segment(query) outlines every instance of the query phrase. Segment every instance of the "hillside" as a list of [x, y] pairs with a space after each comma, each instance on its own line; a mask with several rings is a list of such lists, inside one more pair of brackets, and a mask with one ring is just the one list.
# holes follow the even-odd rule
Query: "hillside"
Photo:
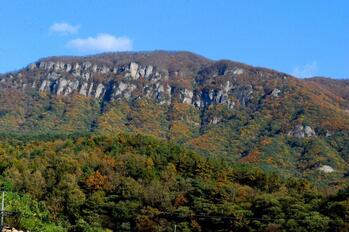
[[[306, 177], [318, 184], [325, 186], [331, 183], [337, 186], [346, 184], [349, 158], [349, 101], [344, 86], [335, 81], [301, 80], [277, 71], [255, 67], [227, 60], [214, 61], [188, 52], [175, 52], [157, 51], [155, 52], [109, 53], [85, 57], [51, 57], [42, 59], [18, 71], [0, 76], [0, 132], [4, 134], [38, 135], [68, 133], [99, 133], [112, 135], [127, 132], [154, 136], [186, 146], [204, 155], [222, 157], [232, 162], [254, 164], [266, 170], [273, 170], [287, 176], [293, 175]], [[334, 84], [339, 91], [333, 91]]]
[[348, 100], [349, 98], [349, 81], [348, 79], [340, 80], [333, 79], [322, 77], [316, 77], [312, 78], [306, 79], [308, 81], [318, 85], [319, 87], [331, 92], [334, 94], [344, 98]]
[[222, 159], [203, 156], [184, 147], [146, 136], [123, 134], [116, 136], [71, 136], [52, 139], [47, 138], [28, 140], [2, 139], [0, 143], [0, 156], [1, 170], [0, 185], [6, 192], [6, 210], [19, 212], [16, 217], [6, 216], [6, 224], [16, 223], [17, 228], [33, 231], [101, 231], [173, 231], [175, 227], [180, 231], [346, 231], [349, 225], [347, 220], [349, 192], [348, 188], [334, 192], [322, 191], [304, 179], [293, 177], [282, 177], [276, 173], [264, 171], [254, 165], [246, 164], [233, 164]]

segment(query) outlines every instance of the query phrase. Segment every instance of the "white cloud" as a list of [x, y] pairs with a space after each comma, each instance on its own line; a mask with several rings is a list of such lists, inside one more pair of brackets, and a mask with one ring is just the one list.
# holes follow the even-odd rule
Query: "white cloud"
[[50, 31], [51, 33], [68, 34], [73, 34], [77, 33], [80, 27], [80, 25], [72, 25], [68, 23], [63, 22], [61, 23], [54, 23], [54, 24], [50, 26]]
[[74, 39], [70, 41], [65, 45], [70, 48], [75, 49], [84, 52], [98, 52], [119, 51], [123, 51], [132, 50], [132, 42], [129, 38], [125, 37], [116, 37], [112, 35], [104, 33], [100, 33], [102, 34], [99, 34], [95, 37], [90, 37], [82, 39], [80, 38]]
[[292, 74], [294, 76], [301, 78], [311, 77], [317, 75], [318, 69], [319, 69], [316, 61], [314, 61], [311, 63], [300, 66], [297, 66], [293, 69]]

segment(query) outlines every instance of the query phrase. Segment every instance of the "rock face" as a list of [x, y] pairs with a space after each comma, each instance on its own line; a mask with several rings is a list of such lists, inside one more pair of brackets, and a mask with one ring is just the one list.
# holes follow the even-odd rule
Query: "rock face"
[[[349, 118], [344, 110], [349, 108], [349, 102], [316, 88], [313, 84], [292, 77], [286, 74], [263, 68], [257, 68], [228, 60], [214, 61], [196, 55], [180, 52], [151, 52], [149, 53], [111, 53], [88, 57], [53, 57], [40, 60], [19, 71], [0, 75], [0, 132], [4, 135], [11, 133], [45, 134], [52, 131], [56, 133], [87, 133], [92, 132], [112, 134], [127, 132], [145, 134], [185, 144], [204, 154], [221, 155], [238, 162], [265, 162], [265, 157], [272, 157], [271, 166], [288, 163], [281, 168], [295, 167], [308, 168], [315, 173], [332, 171], [327, 167], [319, 167], [319, 162], [330, 163], [339, 174], [347, 165], [347, 151], [346, 147], [349, 128]], [[295, 159], [288, 159], [288, 155], [295, 155]], [[337, 152], [326, 153], [326, 149]], [[282, 144], [275, 148], [275, 143]]]
[[304, 129], [304, 133], [306, 137], [309, 137], [316, 136], [316, 134], [314, 130], [309, 126], [305, 126]]
[[[153, 52], [151, 53], [120, 53], [86, 57], [53, 57], [40, 60], [17, 72], [0, 75], [0, 91], [16, 91], [33, 96], [38, 94], [52, 98], [66, 98], [76, 96], [101, 105], [100, 110], [115, 102], [125, 102], [129, 104], [138, 99], [150, 100], [166, 109], [170, 121], [171, 107], [178, 103], [193, 107], [203, 122], [191, 121], [194, 125], [218, 124], [224, 121], [224, 117], [238, 110], [246, 110], [250, 113], [258, 110], [259, 104], [263, 101], [278, 101], [282, 100], [281, 96], [287, 95], [287, 85], [293, 78], [285, 74], [270, 70], [258, 68], [230, 61], [212, 61], [196, 55], [183, 52]], [[287, 134], [300, 138], [316, 136], [315, 132], [310, 126], [297, 125]], [[225, 116], [207, 113], [214, 108], [226, 113]]]
[[314, 130], [309, 126], [305, 126], [305, 127], [302, 125], [296, 125], [293, 130], [291, 130], [288, 134], [289, 136], [293, 136], [299, 138], [309, 137], [316, 136], [316, 134]]
[[[216, 67], [215, 65], [196, 70], [189, 73], [188, 70], [182, 70], [180, 66], [176, 71], [171, 70], [171, 66], [164, 68], [160, 65], [143, 63], [136, 60], [128, 60], [131, 62], [117, 63], [119, 64], [93, 62], [96, 60], [76, 59], [45, 59], [29, 65], [26, 70], [26, 75], [30, 75], [30, 78], [21, 78], [22, 72], [12, 74], [21, 81], [14, 84], [11, 77], [0, 77], [0, 82], [5, 86], [10, 86], [14, 88], [37, 90], [42, 93], [66, 96], [76, 94], [101, 100], [102, 101], [108, 98], [109, 101], [126, 99], [125, 100], [147, 97], [161, 104], [171, 105], [174, 101], [190, 105], [203, 110], [211, 105], [224, 105], [232, 110], [236, 105], [247, 106], [256, 93], [252, 84], [248, 83], [241, 83], [236, 79], [244, 75], [253, 75], [245, 69], [236, 64], [222, 64], [217, 70], [212, 72]], [[276, 88], [271, 95], [277, 96], [280, 91]]]
[[278, 97], [281, 92], [279, 89], [275, 88], [272, 92], [271, 95], [275, 97]]

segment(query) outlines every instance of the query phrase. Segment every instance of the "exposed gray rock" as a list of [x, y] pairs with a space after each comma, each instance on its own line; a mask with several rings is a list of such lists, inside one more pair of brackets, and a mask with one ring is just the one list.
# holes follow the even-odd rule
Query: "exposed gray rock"
[[87, 71], [89, 68], [90, 70], [90, 68], [92, 65], [92, 63], [88, 62], [83, 62], [82, 64], [83, 70]]
[[168, 87], [167, 87], [159, 83], [158, 82], [155, 86], [156, 90], [155, 91], [155, 98], [159, 104], [163, 105], [165, 104], [169, 104], [170, 102], [168, 100], [169, 96], [166, 92], [169, 90], [165, 88], [170, 88]]
[[42, 81], [40, 88], [39, 89], [40, 92], [44, 92], [46, 89], [49, 82], [50, 81], [44, 80], [43, 79], [43, 83]]
[[53, 69], [53, 70], [57, 72], [60, 71], [64, 70], [64, 63], [62, 62], [56, 62], [55, 64], [54, 62]]
[[193, 95], [193, 91], [185, 89], [184, 88], [184, 92], [182, 92], [183, 97], [183, 101], [182, 102], [186, 104], [191, 104], [192, 102]]
[[304, 131], [305, 136], [308, 137], [316, 136], [316, 134], [314, 130], [309, 126], [305, 126]]
[[247, 102], [248, 103], [252, 96], [251, 96], [253, 92], [253, 88], [252, 85], [245, 85], [247, 86], [242, 86], [237, 88], [233, 90], [233, 94], [239, 101], [242, 106], [246, 106]]
[[198, 108], [201, 108], [202, 106], [202, 104], [201, 97], [197, 95], [196, 97], [195, 95], [195, 100], [193, 100], [193, 105]]
[[79, 81], [77, 80], [73, 81], [68, 81], [68, 84], [64, 92], [65, 97], [66, 96], [70, 94], [75, 90], [77, 90], [79, 85]]
[[212, 118], [210, 122], [212, 124], [218, 124], [222, 119], [222, 117], [216, 117], [216, 116]]
[[172, 87], [168, 84], [164, 85], [166, 86], [165, 91], [167, 93], [167, 97], [166, 104], [169, 105], [171, 104], [172, 97], [171, 93], [172, 91]]
[[98, 67], [95, 63], [92, 67], [92, 72], [96, 73], [98, 68]]
[[244, 69], [240, 68], [238, 68], [234, 70], [233, 73], [235, 75], [240, 75], [244, 73]]
[[79, 93], [82, 95], [87, 96], [88, 94], [87, 90], [88, 86], [88, 83], [86, 82], [84, 82], [81, 87]]
[[[40, 69], [39, 75], [34, 78], [21, 78], [17, 81], [11, 81], [11, 86], [16, 86], [19, 90], [31, 85], [33, 89], [37, 88], [41, 92], [46, 92], [51, 94], [68, 96], [73, 93], [75, 93], [85, 96], [90, 96], [101, 100], [106, 99], [114, 100], [123, 98], [128, 99], [132, 96], [137, 97], [141, 97], [145, 96], [155, 101], [159, 104], [165, 104], [169, 105], [174, 101], [178, 101], [202, 109], [211, 105], [222, 104], [233, 110], [235, 106], [238, 102], [242, 107], [246, 106], [253, 97], [253, 88], [251, 84], [245, 83], [237, 83], [235, 75], [240, 75], [248, 71], [238, 67], [230, 67], [222, 70], [220, 75], [226, 75], [220, 80], [211, 81], [217, 84], [207, 85], [197, 82], [189, 86], [178, 91], [177, 80], [186, 80], [188, 74], [180, 70], [171, 71], [171, 76], [169, 71], [164, 68], [128, 61], [119, 65], [109, 65], [106, 63], [94, 63], [91, 61], [77, 61], [77, 59], [69, 59], [61, 61], [56, 61], [45, 60], [28, 66], [28, 69], [36, 70]], [[303, 128], [304, 136], [313, 136], [314, 133], [308, 128]], [[279, 95], [278, 89], [274, 89], [272, 95]], [[218, 73], [209, 73], [208, 80]], [[4, 78], [0, 81], [5, 84], [10, 78]], [[109, 95], [105, 99], [105, 94]], [[22, 84], [22, 79], [25, 80]]]
[[316, 134], [314, 130], [309, 126], [302, 127], [304, 126], [302, 125], [296, 125], [293, 130], [292, 130], [287, 134], [290, 136], [296, 137], [299, 138], [309, 137], [316, 136]]
[[90, 77], [90, 73], [88, 72], [84, 73], [81, 74], [82, 79], [85, 79], [83, 80], [88, 81]]
[[296, 125], [294, 129], [289, 132], [288, 135], [291, 136], [299, 138], [304, 138], [305, 134], [304, 133], [304, 127], [301, 125]]
[[144, 77], [145, 75], [145, 68], [139, 68], [139, 71], [138, 72], [140, 77]]
[[48, 74], [47, 78], [50, 80], [56, 80], [60, 78], [62, 76], [60, 74], [53, 72], [49, 74]]
[[132, 79], [138, 79], [139, 75], [138, 74], [138, 64], [133, 62], [131, 62], [129, 67], [130, 71], [130, 76], [131, 74]]
[[77, 90], [79, 85], [79, 81], [77, 80], [70, 82], [70, 86], [71, 86], [73, 90]]
[[89, 88], [88, 95], [88, 96], [92, 96], [93, 89], [94, 85], [94, 83], [91, 83]]
[[136, 85], [130, 84], [126, 89], [124, 93], [124, 98], [128, 100], [130, 99], [132, 92], [136, 89]]
[[145, 78], [147, 78], [152, 74], [153, 70], [153, 66], [150, 65], [146, 67], [145, 74]]
[[228, 109], [234, 109], [235, 105], [235, 102], [234, 102], [229, 99], [227, 101], [227, 105]]
[[275, 88], [272, 92], [271, 95], [275, 97], [278, 97], [281, 92], [279, 89]]
[[227, 93], [233, 88], [233, 87], [230, 81], [227, 81], [225, 84], [225, 86], [223, 86], [224, 92]]
[[59, 84], [58, 89], [56, 93], [57, 95], [61, 95], [59, 94], [63, 93], [65, 87], [67, 86], [68, 82], [66, 79], [63, 78], [59, 80]]
[[70, 72], [72, 69], [72, 65], [70, 64], [66, 64], [65, 66], [65, 70], [66, 72]]
[[104, 85], [100, 83], [99, 83], [96, 89], [95, 94], [95, 98], [100, 98], [103, 90], [104, 89]]
[[46, 62], [44, 61], [39, 63], [39, 68], [42, 69], [47, 70], [51, 70], [53, 68], [54, 62], [48, 61], [50, 62]]
[[326, 173], [331, 173], [335, 171], [331, 166], [327, 165], [323, 165], [319, 167], [318, 170], [323, 172]]
[[73, 66], [72, 71], [77, 73], [78, 72], [79, 72], [81, 67], [79, 63], [75, 63]]
[[122, 92], [127, 89], [127, 84], [123, 82], [119, 82], [118, 86], [115, 91], [115, 95], [114, 93], [115, 96], [122, 95]]
[[110, 71], [110, 69], [108, 67], [104, 66], [102, 66], [100, 70], [100, 73], [105, 74], [109, 73]]

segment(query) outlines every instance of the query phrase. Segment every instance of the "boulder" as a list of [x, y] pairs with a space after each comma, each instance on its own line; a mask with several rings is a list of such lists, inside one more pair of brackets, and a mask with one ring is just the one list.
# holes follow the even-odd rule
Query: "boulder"
[[319, 167], [318, 170], [323, 172], [326, 173], [331, 173], [335, 171], [331, 166], [327, 165], [323, 165]]
[[100, 83], [99, 83], [96, 89], [95, 96], [95, 98], [100, 98], [103, 90], [104, 89], [104, 85]]
[[302, 125], [297, 125], [290, 131], [289, 131], [288, 135], [291, 136], [298, 138], [311, 137], [316, 136], [316, 134], [314, 130], [309, 126], [305, 126], [305, 127]]
[[275, 97], [278, 97], [280, 95], [278, 94], [282, 92], [278, 89], [276, 88], [272, 91], [271, 95]]
[[316, 134], [314, 130], [309, 126], [305, 126], [304, 131], [305, 136], [308, 137], [316, 136]]
[[130, 76], [131, 74], [132, 79], [138, 79], [138, 74], [137, 76], [138, 72], [138, 64], [133, 62], [131, 62], [129, 67], [130, 71]]

